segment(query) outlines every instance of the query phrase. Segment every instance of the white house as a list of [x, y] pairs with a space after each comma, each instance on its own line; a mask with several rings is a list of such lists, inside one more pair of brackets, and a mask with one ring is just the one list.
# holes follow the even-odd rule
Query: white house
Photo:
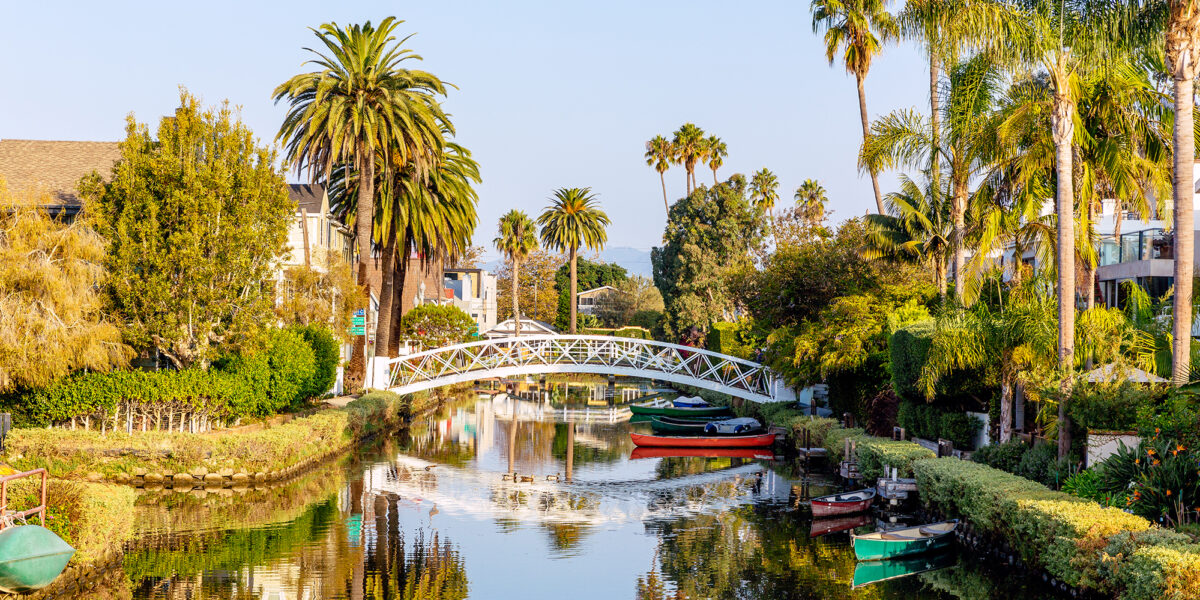
[[[554, 334], [559, 333], [552, 325], [538, 320], [523, 317], [520, 320], [520, 335], [525, 336]], [[509, 337], [514, 337], [515, 331], [514, 320], [510, 318], [498, 324], [482, 334], [489, 339]]]
[[591, 315], [596, 315], [601, 305], [610, 299], [614, 295], [625, 293], [612, 286], [606, 285], [583, 291], [577, 293], [578, 311], [580, 314]]
[[485, 270], [476, 268], [469, 269], [449, 268], [444, 270], [444, 288], [452, 294], [446, 302], [464, 310], [476, 323], [478, 332], [486, 332], [497, 326], [497, 277]]

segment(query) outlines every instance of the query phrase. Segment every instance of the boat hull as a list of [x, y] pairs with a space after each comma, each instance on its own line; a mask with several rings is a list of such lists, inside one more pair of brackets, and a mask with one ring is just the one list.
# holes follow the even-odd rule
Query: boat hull
[[629, 406], [631, 411], [634, 415], [652, 415], [687, 418], [720, 417], [726, 417], [732, 414], [727, 407], [688, 408], [684, 408], [669, 406], [649, 406], [633, 404]]
[[60, 575], [76, 550], [48, 529], [35, 525], [7, 527], [0, 532], [0, 591], [8, 593], [28, 593], [45, 587]]
[[923, 537], [892, 536], [900, 539], [885, 539], [876, 534], [870, 534], [863, 536], [855, 536], [852, 542], [856, 557], [860, 561], [882, 560], [915, 555], [947, 549], [953, 542], [953, 529], [945, 533]]
[[696, 448], [758, 448], [771, 446], [775, 440], [775, 434], [769, 434], [738, 436], [671, 436], [649, 435], [630, 433], [634, 445], [641, 447], [673, 447]]
[[636, 447], [631, 454], [631, 459], [693, 457], [714, 458], [733, 458], [767, 460], [774, 460], [774, 454], [768, 450], [757, 448], [690, 448], [668, 447]]
[[814, 518], [819, 518], [860, 513], [870, 509], [875, 498], [874, 490], [863, 490], [859, 492], [871, 492], [861, 499], [855, 500], [837, 500], [838, 495], [834, 495], [815, 498], [811, 501], [811, 508]]
[[656, 433], [660, 434], [677, 435], [700, 434], [704, 433], [705, 425], [711, 421], [705, 420], [687, 420], [661, 416], [651, 416], [651, 429]]

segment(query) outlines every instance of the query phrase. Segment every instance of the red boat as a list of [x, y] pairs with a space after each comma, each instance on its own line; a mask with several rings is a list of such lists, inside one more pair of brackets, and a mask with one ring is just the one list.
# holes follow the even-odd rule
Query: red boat
[[849, 530], [862, 526], [869, 525], [872, 521], [872, 516], [864, 514], [844, 516], [824, 519], [816, 519], [811, 523], [810, 532], [810, 537], [817, 537], [832, 533]]
[[689, 457], [724, 458], [735, 458], [769, 460], [775, 459], [771, 451], [754, 448], [681, 448], [659, 447], [639, 447], [634, 449], [631, 454], [631, 459]]
[[670, 436], [650, 435], [631, 433], [632, 442], [637, 446], [646, 447], [720, 448], [758, 448], [771, 446], [776, 440], [775, 434], [746, 435], [698, 436]]
[[868, 510], [875, 499], [876, 491], [869, 488], [850, 492], [819, 497], [811, 500], [811, 508], [814, 518], [858, 513]]

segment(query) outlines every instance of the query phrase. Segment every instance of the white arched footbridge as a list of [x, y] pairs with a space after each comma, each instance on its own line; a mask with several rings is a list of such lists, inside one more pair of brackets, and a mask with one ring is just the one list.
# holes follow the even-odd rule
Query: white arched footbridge
[[569, 335], [538, 335], [496, 339], [448, 346], [399, 357], [388, 361], [388, 390], [398, 393], [408, 393], [485, 378], [558, 373], [584, 373], [648, 378], [693, 386], [759, 402], [795, 401], [795, 394], [767, 366], [723, 354], [685, 346], [648, 340], [603, 336]]

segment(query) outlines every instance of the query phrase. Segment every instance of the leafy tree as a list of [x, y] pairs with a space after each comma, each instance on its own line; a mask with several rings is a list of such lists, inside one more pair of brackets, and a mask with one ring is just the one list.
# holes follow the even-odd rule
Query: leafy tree
[[705, 153], [708, 166], [713, 171], [714, 181], [714, 185], [718, 185], [717, 171], [723, 164], [724, 159], [728, 156], [727, 144], [715, 135], [710, 135], [706, 140], [706, 151]]
[[[813, 0], [811, 5], [814, 33], [825, 30], [824, 41], [827, 61], [832, 66], [839, 51], [847, 72], [853, 74], [856, 79], [864, 143], [870, 138], [869, 119], [866, 104], [864, 82], [874, 57], [881, 49], [883, 43], [899, 35], [898, 22], [887, 12], [885, 0]], [[884, 212], [883, 199], [875, 172], [869, 170], [879, 214]]]
[[125, 366], [133, 355], [131, 349], [123, 343], [120, 328], [106, 317], [102, 287], [106, 285], [107, 273], [103, 266], [106, 242], [81, 220], [67, 225], [27, 206], [51, 203], [49, 196], [12, 199], [0, 188], [0, 287], [4, 292], [0, 297], [0, 393], [19, 388], [40, 388], [76, 370], [104, 371]]
[[687, 178], [686, 193], [690, 196], [696, 187], [694, 174], [695, 164], [704, 158], [707, 148], [703, 130], [692, 123], [685, 123], [673, 135], [671, 146], [674, 152], [673, 161], [684, 166]]
[[[595, 262], [585, 259], [579, 259], [577, 266], [577, 287], [587, 290], [605, 286], [612, 286], [616, 287], [627, 280], [628, 276], [626, 270], [618, 265], [609, 263]], [[558, 300], [556, 317], [553, 322], [557, 329], [566, 329], [570, 321], [571, 288], [570, 283], [570, 264], [564, 264], [554, 273], [554, 286], [557, 291]]]
[[652, 249], [654, 281], [664, 299], [664, 329], [667, 336], [675, 337], [691, 326], [705, 327], [734, 313], [737, 309], [735, 297], [731, 294], [727, 281], [730, 275], [751, 265], [753, 252], [761, 246], [763, 238], [763, 208], [750, 202], [745, 177], [736, 174], [727, 181], [710, 189], [700, 190], [672, 205], [662, 248]]
[[521, 262], [538, 247], [538, 241], [534, 224], [524, 212], [516, 210], [512, 210], [502, 216], [499, 222], [499, 236], [495, 238], [493, 242], [497, 250], [501, 252], [509, 261], [509, 271], [511, 275], [511, 291], [512, 313], [514, 320], [514, 335], [519, 337], [521, 314], [519, 308], [519, 297], [517, 290]]
[[402, 339], [415, 341], [421, 348], [433, 348], [465, 342], [478, 334], [476, 322], [460, 308], [450, 305], [423, 304], [412, 309], [401, 318], [400, 327]]
[[356, 283], [351, 268], [337, 252], [328, 252], [318, 258], [319, 269], [299, 265], [284, 270], [282, 280], [276, 288], [277, 300], [274, 309], [276, 317], [284, 324], [309, 325], [320, 325], [328, 327], [339, 341], [348, 341], [353, 311], [365, 304], [365, 296]]
[[669, 207], [665, 183], [665, 174], [674, 160], [675, 151], [671, 142], [659, 134], [647, 142], [645, 157], [647, 166], [653, 166], [660, 176], [662, 187], [665, 209], [669, 212]]
[[828, 201], [825, 188], [815, 179], [806, 179], [797, 189], [794, 194], [794, 199], [798, 211], [798, 215], [809, 228], [815, 229], [823, 224], [826, 216], [826, 205]]
[[555, 191], [552, 202], [538, 218], [537, 222], [541, 229], [541, 242], [547, 249], [567, 252], [569, 258], [570, 276], [569, 331], [572, 335], [576, 333], [577, 294], [578, 288], [576, 265], [579, 248], [586, 248], [597, 251], [602, 249], [607, 239], [606, 228], [611, 222], [606, 214], [598, 208], [595, 197], [588, 188], [562, 188]]
[[[540, 320], [549, 323], [555, 323], [558, 315], [562, 313], [565, 325], [566, 301], [559, 295], [567, 289], [565, 272], [562, 287], [558, 286], [557, 273], [564, 272], [566, 260], [563, 255], [542, 250], [533, 250], [524, 260], [520, 261], [515, 291], [519, 298], [519, 305], [522, 309], [524, 318]], [[503, 320], [512, 317], [513, 272], [511, 263], [507, 262], [501, 265], [497, 273], [498, 305], [498, 319]]]
[[[602, 321], [607, 325], [613, 327], [632, 325], [636, 314], [649, 311], [661, 314], [664, 305], [661, 294], [650, 279], [639, 275], [634, 275], [612, 284], [620, 292], [611, 295], [599, 306], [598, 313]], [[650, 326], [640, 325], [648, 329], [653, 329], [653, 322]]]
[[101, 231], [110, 241], [107, 262], [110, 274], [106, 288], [127, 342], [135, 347], [155, 349], [179, 367], [204, 365], [222, 352], [251, 340], [271, 320], [274, 294], [268, 283], [274, 276], [279, 257], [285, 252], [288, 228], [297, 208], [288, 198], [284, 176], [274, 169], [275, 153], [257, 145], [250, 131], [238, 120], [227, 102], [217, 109], [202, 109], [194, 97], [183, 91], [179, 110], [161, 121], [156, 141], [145, 126], [129, 117], [120, 160], [113, 169], [111, 183], [102, 185], [96, 177], [85, 185], [85, 194], [97, 198], [96, 216]]
[[939, 198], [945, 199], [946, 195], [933, 193], [927, 188], [923, 188], [902, 174], [900, 191], [887, 194], [888, 214], [869, 215], [865, 217], [866, 229], [864, 256], [873, 259], [879, 259], [895, 263], [909, 263], [918, 264], [932, 271], [940, 296], [945, 297], [947, 288], [946, 267], [951, 246], [950, 241], [953, 230], [948, 202], [937, 203]]

